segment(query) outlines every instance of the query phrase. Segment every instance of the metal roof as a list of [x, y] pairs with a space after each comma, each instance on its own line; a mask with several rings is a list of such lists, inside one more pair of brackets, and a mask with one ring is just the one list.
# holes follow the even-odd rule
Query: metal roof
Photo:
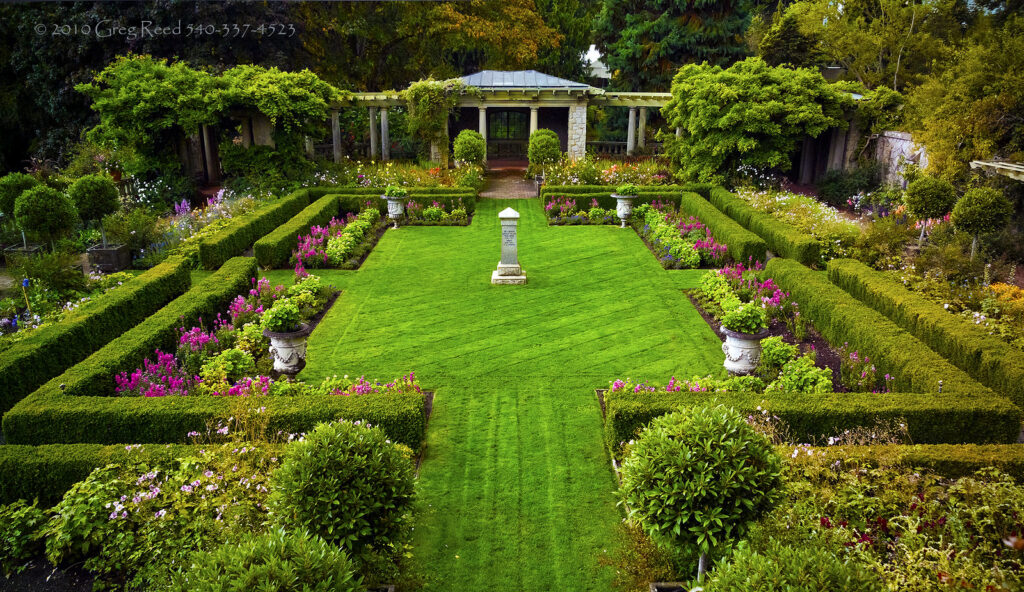
[[517, 71], [503, 71], [485, 70], [461, 78], [462, 82], [468, 85], [485, 90], [518, 88], [587, 90], [591, 88], [588, 84], [572, 81], [541, 73], [535, 70]]

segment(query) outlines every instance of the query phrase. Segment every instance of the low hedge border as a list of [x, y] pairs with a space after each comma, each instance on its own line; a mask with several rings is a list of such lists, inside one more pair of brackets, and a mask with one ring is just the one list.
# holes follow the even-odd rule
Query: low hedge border
[[828, 277], [832, 282], [890, 319], [985, 385], [1007, 396], [1019, 406], [1024, 407], [1024, 354], [979, 326], [949, 313], [937, 304], [907, 289], [899, 282], [855, 260], [838, 258], [827, 265]]
[[183, 258], [173, 257], [134, 278], [125, 285], [94, 299], [69, 313], [58, 323], [40, 328], [16, 343], [0, 355], [0, 416], [24, 397], [53, 377], [60, 374], [122, 334], [188, 290], [191, 282], [190, 267]]
[[1020, 433], [1021, 411], [1005, 399], [991, 395], [888, 393], [787, 394], [773, 395], [758, 393], [694, 393], [681, 391], [675, 392], [640, 393], [606, 398], [605, 439], [614, 456], [618, 457], [622, 443], [635, 438], [641, 429], [653, 419], [682, 407], [720, 403], [746, 414], [759, 414], [758, 406], [779, 417], [788, 425], [791, 437], [798, 441], [811, 442], [839, 434], [848, 429], [873, 426], [880, 420], [905, 420], [911, 441], [932, 444], [963, 444], [1015, 443]]
[[695, 217], [708, 227], [717, 241], [725, 244], [728, 248], [729, 255], [737, 262], [745, 262], [749, 260], [766, 261], [767, 244], [762, 238], [751, 232], [720, 211], [698, 194], [691, 192], [684, 192], [680, 194], [679, 205], [680, 212], [686, 215]]
[[708, 200], [717, 208], [749, 230], [764, 238], [768, 246], [776, 255], [796, 260], [806, 265], [813, 266], [820, 263], [820, 252], [818, 240], [790, 225], [752, 207], [743, 200], [721, 187], [715, 187], [709, 191]]
[[[543, 185], [541, 189], [541, 198], [545, 199], [562, 195], [573, 196], [582, 194], [591, 195], [600, 195], [609, 196], [617, 192], [617, 185]], [[638, 185], [639, 193], [646, 193], [669, 192], [676, 193], [683, 191], [691, 191], [701, 193], [697, 189], [702, 187], [689, 184], [685, 185], [673, 184], [671, 185]]]
[[[8, 443], [17, 443], [19, 438], [32, 438], [28, 435], [19, 435], [20, 419], [27, 410], [36, 409], [39, 405], [50, 406], [55, 402], [98, 393], [113, 394], [113, 376], [122, 371], [130, 371], [137, 367], [159, 347], [169, 352], [175, 345], [178, 327], [196, 322], [199, 317], [205, 316], [210, 319], [226, 308], [232, 299], [248, 287], [256, 271], [255, 259], [249, 258], [234, 258], [205, 280], [80, 362], [47, 382], [37, 390], [24, 398], [3, 416], [3, 430]], [[56, 432], [63, 430], [62, 420], [57, 419]], [[100, 423], [93, 428], [103, 431], [108, 427]], [[121, 421], [132, 419], [127, 416]]]
[[821, 449], [828, 455], [848, 461], [858, 461], [874, 466], [886, 463], [897, 463], [910, 467], [928, 469], [946, 478], [953, 479], [970, 475], [981, 469], [993, 467], [1010, 475], [1019, 483], [1024, 483], [1024, 445], [1019, 444], [963, 445], [940, 444], [936, 445], [889, 445], [867, 446], [840, 446]]
[[206, 238], [199, 244], [199, 256], [202, 266], [206, 269], [217, 269], [232, 257], [240, 255], [259, 239], [296, 215], [309, 204], [311, 199], [309, 190], [301, 189], [245, 215], [234, 219], [228, 226]]
[[268, 269], [285, 265], [296, 248], [299, 236], [308, 232], [312, 226], [325, 226], [339, 213], [339, 196], [332, 194], [319, 198], [289, 220], [255, 242], [253, 246], [254, 255], [260, 267]]
[[837, 346], [847, 343], [872, 359], [880, 374], [892, 374], [898, 392], [936, 393], [942, 380], [942, 392], [972, 394], [976, 396], [994, 395], [993, 391], [976, 381], [881, 313], [864, 304], [828, 280], [825, 273], [812, 270], [792, 260], [776, 258], [769, 261], [765, 268], [765, 274], [770, 277], [798, 303], [801, 312], [832, 345]]

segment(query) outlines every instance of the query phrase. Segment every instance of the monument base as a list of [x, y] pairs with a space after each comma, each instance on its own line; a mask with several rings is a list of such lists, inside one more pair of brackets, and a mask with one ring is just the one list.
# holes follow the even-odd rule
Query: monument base
[[523, 274], [520, 264], [505, 264], [498, 262], [496, 273], [503, 276], [520, 276]]
[[498, 270], [492, 271], [491, 283], [497, 285], [525, 285], [527, 282], [527, 277], [524, 272], [520, 275], [501, 275]]

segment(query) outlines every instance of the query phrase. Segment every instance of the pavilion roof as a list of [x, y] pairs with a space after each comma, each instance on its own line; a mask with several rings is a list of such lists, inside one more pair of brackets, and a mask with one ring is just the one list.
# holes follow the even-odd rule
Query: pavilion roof
[[585, 91], [594, 88], [585, 83], [576, 82], [542, 73], [535, 70], [515, 71], [505, 71], [486, 70], [461, 77], [462, 83], [484, 90], [536, 89], [560, 89]]

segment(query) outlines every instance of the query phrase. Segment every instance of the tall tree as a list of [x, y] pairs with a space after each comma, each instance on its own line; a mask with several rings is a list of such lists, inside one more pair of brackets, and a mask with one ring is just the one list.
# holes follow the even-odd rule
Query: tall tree
[[541, 51], [535, 68], [549, 74], [573, 80], [584, 81], [589, 71], [585, 56], [592, 42], [593, 32], [593, 23], [600, 7], [599, 0], [537, 0], [538, 9], [545, 23], [563, 36], [559, 46]]
[[745, 56], [747, 50], [743, 35], [750, 22], [753, 0], [603, 0], [600, 13], [595, 23], [596, 43], [612, 73], [612, 87], [622, 90], [668, 90], [674, 74], [683, 64], [704, 62], [725, 66]]

